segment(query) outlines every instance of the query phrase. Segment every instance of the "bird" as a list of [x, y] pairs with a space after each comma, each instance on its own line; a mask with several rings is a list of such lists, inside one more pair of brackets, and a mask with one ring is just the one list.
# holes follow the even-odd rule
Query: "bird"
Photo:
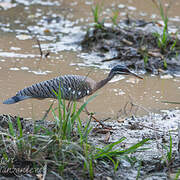
[[[59, 76], [52, 79], [40, 82], [32, 85], [21, 90], [16, 93], [16, 95], [4, 101], [3, 104], [13, 104], [23, 100], [33, 98], [39, 99], [52, 98], [56, 98], [57, 100], [57, 95], [60, 89], [60, 92], [61, 98], [69, 101], [69, 103], [67, 107], [69, 107], [70, 102], [75, 101], [80, 101], [87, 96], [91, 95], [98, 90], [108, 83], [115, 75], [132, 75], [137, 77], [138, 78], [143, 79], [142, 77], [131, 71], [126, 66], [122, 65], [115, 65], [111, 70], [106, 78], [97, 82], [94, 80], [86, 76], [74, 75], [69, 75]], [[105, 127], [103, 123], [97, 119], [90, 113], [89, 112], [85, 106], [84, 111], [89, 115], [96, 121], [104, 128]]]
[[91, 95], [98, 90], [108, 83], [115, 75], [132, 75], [138, 78], [143, 79], [142, 77], [131, 71], [126, 66], [122, 65], [117, 65], [112, 68], [110, 72], [106, 78], [97, 82], [90, 78], [86, 76], [74, 75], [69, 75], [59, 76], [52, 79], [40, 82], [32, 85], [21, 90], [16, 93], [16, 95], [4, 101], [3, 104], [13, 104], [26, 99], [34, 98], [39, 99], [52, 98], [56, 98], [60, 88], [61, 94], [61, 98], [70, 101], [78, 101], [82, 99], [87, 96]]

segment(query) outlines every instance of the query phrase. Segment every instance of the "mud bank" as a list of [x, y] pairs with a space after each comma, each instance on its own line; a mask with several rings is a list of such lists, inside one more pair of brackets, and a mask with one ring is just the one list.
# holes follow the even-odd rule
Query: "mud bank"
[[[170, 30], [163, 34], [163, 28], [160, 24], [153, 22], [146, 22], [142, 20], [135, 20], [127, 19], [122, 21], [118, 24], [116, 26], [107, 24], [108, 25], [100, 24], [94, 26], [94, 27], [87, 31], [83, 41], [81, 43], [83, 52], [96, 53], [100, 58], [103, 63], [109, 62], [114, 63], [119, 63], [124, 64], [134, 69], [149, 72], [155, 74], [159, 73], [159, 69], [163, 69], [170, 73], [177, 73], [180, 69], [179, 52], [180, 41], [177, 34], [173, 34]], [[163, 42], [163, 36], [167, 36], [165, 42]]]
[[[91, 133], [89, 137], [89, 142], [101, 147], [118, 140], [124, 136], [126, 140], [115, 148], [120, 149], [126, 148], [144, 139], [148, 138], [149, 140], [147, 144], [142, 147], [144, 148], [132, 154], [129, 160], [128, 159], [120, 159], [120, 162], [116, 172], [114, 171], [114, 167], [112, 163], [103, 164], [100, 160], [95, 167], [95, 179], [121, 179], [127, 180], [135, 179], [138, 175], [139, 179], [151, 180], [152, 179], [174, 179], [177, 174], [179, 170], [180, 165], [180, 161], [178, 149], [179, 145], [178, 140], [178, 121], [180, 117], [180, 110], [167, 110], [169, 111], [164, 111], [160, 114], [155, 114], [153, 113], [146, 116], [140, 117], [133, 117], [125, 119], [118, 118], [112, 122], [103, 122], [107, 125], [112, 127], [112, 131], [111, 129], [110, 132], [105, 132], [104, 129], [99, 128], [95, 122], [91, 122], [91, 126], [94, 128]], [[34, 121], [21, 118], [21, 121], [24, 133], [32, 133]], [[44, 127], [53, 131], [54, 122], [50, 121], [37, 121], [36, 123], [42, 124]], [[8, 115], [1, 115], [1, 130], [8, 128]], [[35, 179], [37, 176], [37, 174], [24, 174], [26, 175], [21, 175], [22, 179]], [[172, 146], [171, 159], [168, 160], [168, 153], [170, 149], [170, 136], [172, 139]], [[16, 117], [11, 116], [11, 120], [13, 123], [15, 129], [17, 128]], [[76, 174], [79, 179], [83, 179], [81, 175], [79, 170], [73, 170], [73, 173]], [[65, 179], [73, 178], [65, 173]], [[56, 176], [48, 173], [47, 177], [54, 177]], [[18, 160], [19, 162], [18, 164], [16, 159], [16, 164], [20, 165], [22, 160]], [[27, 167], [33, 162], [27, 161]], [[1, 174], [1, 179], [8, 176]], [[15, 179], [15, 176], [10, 178]], [[23, 161], [26, 162], [25, 158]]]

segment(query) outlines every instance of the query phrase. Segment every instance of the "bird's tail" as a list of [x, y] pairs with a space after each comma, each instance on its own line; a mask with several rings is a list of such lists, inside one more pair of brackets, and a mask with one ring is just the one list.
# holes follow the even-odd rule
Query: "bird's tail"
[[13, 104], [26, 99], [31, 98], [28, 96], [14, 96], [4, 101], [3, 104]]

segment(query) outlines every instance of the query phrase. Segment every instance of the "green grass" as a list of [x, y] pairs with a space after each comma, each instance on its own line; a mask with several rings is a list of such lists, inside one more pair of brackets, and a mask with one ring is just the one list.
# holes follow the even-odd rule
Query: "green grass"
[[[159, 48], [162, 54], [167, 54], [168, 50], [169, 51], [177, 53], [176, 51], [178, 47], [176, 46], [177, 42], [177, 34], [175, 40], [172, 40], [170, 33], [168, 31], [168, 22], [169, 24], [168, 12], [173, 2], [173, 1], [168, 2], [168, 6], [166, 7], [164, 7], [162, 2], [160, 1], [162, 0], [152, 0], [153, 3], [158, 10], [159, 10], [161, 18], [164, 24], [163, 27], [162, 33], [157, 32], [153, 33], [157, 40], [157, 45]], [[166, 58], [165, 56], [163, 61], [164, 65], [164, 68], [167, 69], [167, 65]]]
[[162, 4], [161, 0], [155, 1], [157, 0], [152, 0], [152, 1], [156, 7], [158, 9], [159, 9], [161, 17], [163, 21], [164, 25], [162, 34], [158, 33], [159, 32], [154, 33], [154, 35], [157, 39], [157, 43], [159, 48], [160, 48], [163, 53], [164, 53], [166, 49], [169, 42], [168, 24], [168, 10], [169, 10], [168, 8], [164, 9]]
[[140, 162], [140, 166], [139, 166], [136, 178], [136, 180], [138, 180], [140, 176], [140, 172], [142, 164], [141, 160]]
[[80, 115], [89, 101], [91, 101], [95, 96], [90, 97], [78, 110], [75, 102], [71, 102], [67, 110], [66, 102], [57, 93], [58, 99], [58, 107], [54, 108], [51, 107], [51, 111], [53, 115], [53, 127], [46, 126], [46, 122], [39, 124], [35, 122], [31, 130], [28, 134], [23, 128], [23, 125], [20, 120], [20, 118], [17, 118], [17, 128], [14, 124], [9, 116], [9, 128], [0, 131], [0, 148], [1, 161], [4, 162], [6, 167], [15, 167], [14, 160], [29, 162], [29, 166], [35, 170], [40, 168], [44, 178], [48, 173], [52, 173], [61, 178], [67, 177], [75, 178], [80, 176], [85, 178], [94, 179], [95, 172], [97, 172], [96, 167], [100, 161], [105, 163], [110, 162], [114, 168], [114, 172], [116, 172], [120, 163], [120, 159], [131, 159], [130, 155], [138, 150], [139, 151], [145, 151], [142, 147], [149, 139], [145, 139], [125, 149], [121, 148], [116, 148], [127, 138], [123, 137], [115, 142], [107, 145], [101, 148], [96, 145], [89, 142], [89, 136], [93, 127], [91, 125], [91, 116], [85, 124], [81, 124]]
[[180, 102], [176, 102], [168, 101], [160, 101], [163, 103], [176, 104], [180, 104]]
[[175, 177], [174, 180], [178, 180], [180, 176], [180, 170], [179, 168], [178, 172], [177, 172]]
[[146, 67], [149, 60], [148, 50], [147, 47], [146, 47], [142, 45], [143, 41], [142, 39], [141, 46], [140, 44], [141, 48], [139, 48], [138, 52], [142, 55], [144, 62], [144, 64]]
[[164, 154], [163, 152], [162, 159], [164, 162], [166, 167], [169, 168], [170, 168], [170, 167], [173, 162], [174, 157], [173, 156], [173, 142], [171, 134], [169, 136], [169, 145], [168, 146], [164, 144], [162, 144], [162, 148], [166, 151], [165, 152]]
[[118, 10], [114, 10], [113, 12], [113, 16], [111, 18], [113, 25], [118, 27], [118, 25], [117, 20], [119, 15], [119, 11]]
[[97, 3], [95, 7], [92, 7], [92, 11], [94, 19], [94, 21], [95, 25], [93, 25], [97, 28], [102, 29], [104, 27], [104, 23], [105, 19], [104, 19], [101, 21], [100, 22], [99, 18], [101, 11], [100, 7]]
[[[105, 19], [104, 17], [101, 21], [100, 19], [101, 11], [102, 11], [100, 5], [98, 4], [96, 4], [95, 7], [92, 7], [92, 11], [94, 20], [95, 25], [94, 23], [95, 28], [103, 29], [105, 20]], [[113, 24], [115, 27], [119, 27], [117, 21], [117, 20], [119, 16], [119, 12], [118, 10], [114, 10], [113, 12], [112, 10], [112, 14], [113, 14], [111, 18], [111, 20]]]

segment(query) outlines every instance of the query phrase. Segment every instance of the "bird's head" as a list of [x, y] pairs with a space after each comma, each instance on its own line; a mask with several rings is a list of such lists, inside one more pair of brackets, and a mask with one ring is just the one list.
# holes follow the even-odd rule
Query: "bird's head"
[[115, 66], [111, 69], [110, 74], [111, 75], [115, 76], [116, 75], [132, 75], [138, 78], [143, 79], [142, 77], [131, 71], [125, 66], [121, 65], [117, 65]]

